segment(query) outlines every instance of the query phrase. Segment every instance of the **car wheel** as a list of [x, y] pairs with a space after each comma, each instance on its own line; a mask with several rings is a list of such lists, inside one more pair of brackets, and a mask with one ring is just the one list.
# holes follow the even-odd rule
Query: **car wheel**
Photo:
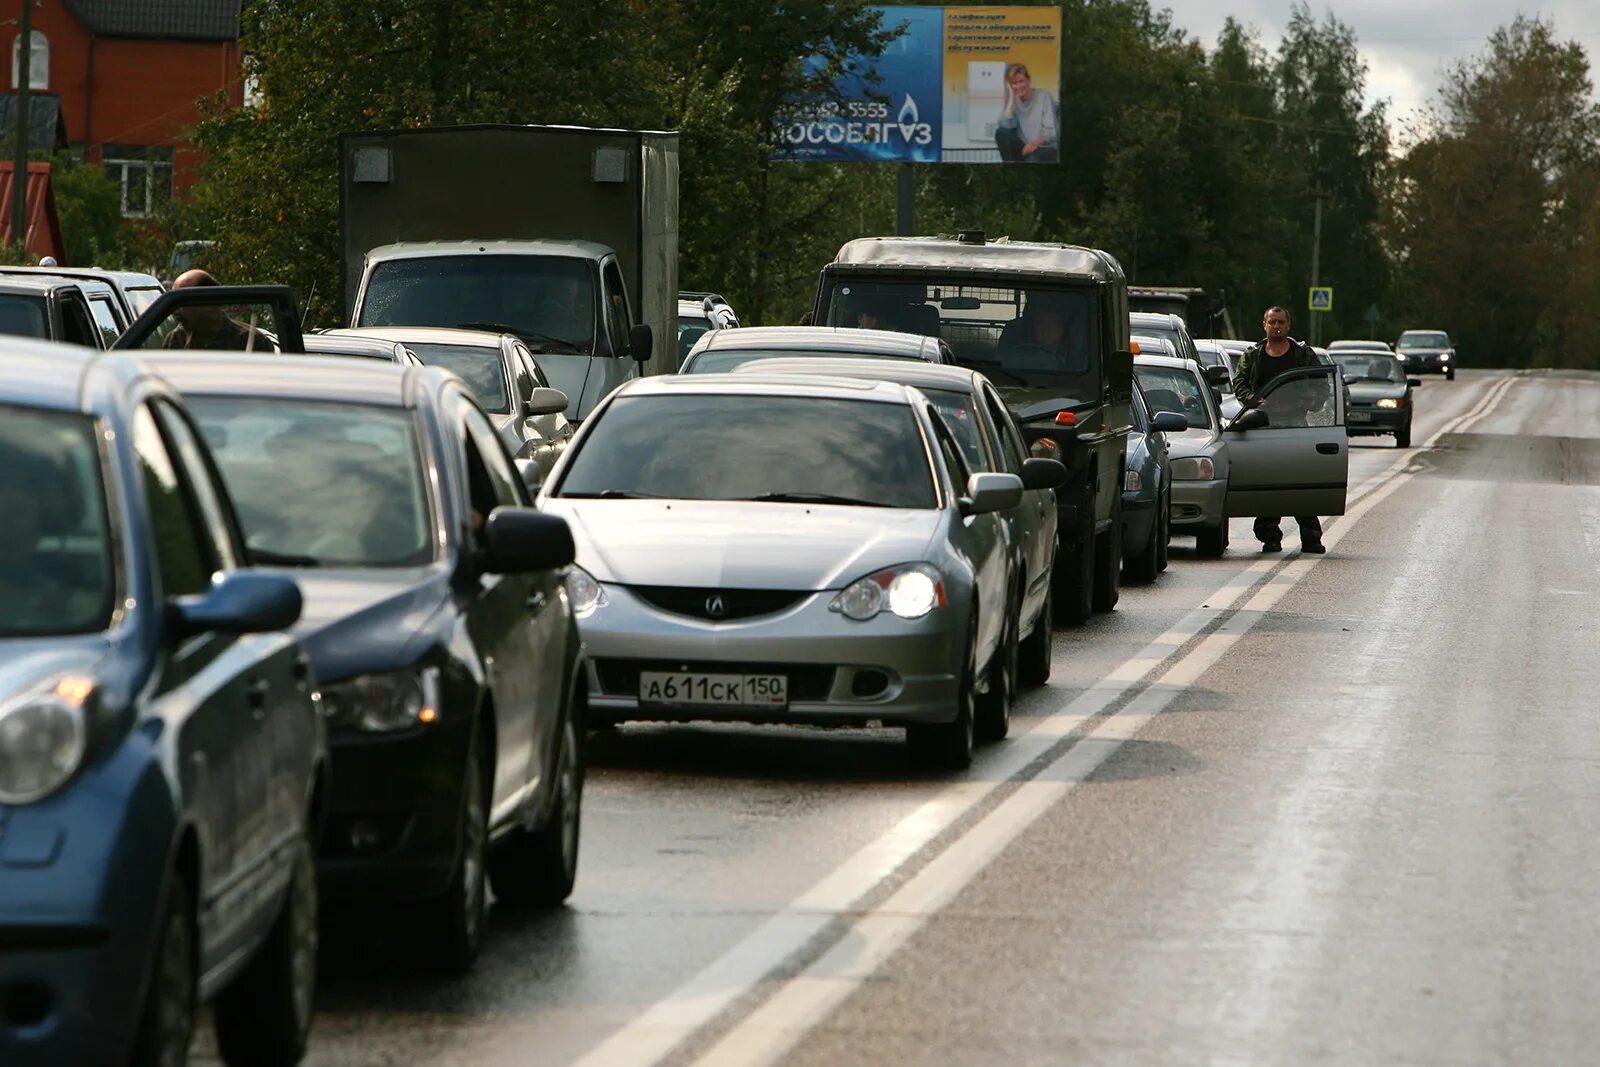
[[1216, 525], [1202, 525], [1196, 532], [1196, 549], [1199, 556], [1207, 558], [1219, 558], [1223, 556], [1228, 545], [1228, 521], [1225, 516]]
[[1111, 528], [1096, 537], [1094, 592], [1093, 607], [1098, 612], [1108, 612], [1114, 609], [1120, 598], [1120, 585], [1122, 550], [1120, 516], [1114, 518]]
[[1016, 630], [1020, 626], [1021, 597], [1014, 596], [1004, 624], [1004, 633], [999, 647], [995, 650], [986, 673], [986, 691], [975, 696], [974, 736], [976, 740], [991, 742], [1002, 740], [1008, 733], [1012, 698], [1015, 692], [1020, 649]]
[[1033, 687], [1044, 685], [1049, 679], [1052, 663], [1053, 590], [1047, 587], [1045, 599], [1031, 633], [1019, 643], [1018, 678], [1021, 684]]
[[1456, 376], [1454, 368], [1453, 367], [1446, 372], [1446, 377], [1448, 381], [1454, 381]]
[[214, 1011], [216, 1035], [222, 1059], [232, 1067], [289, 1067], [304, 1058], [311, 1026], [318, 954], [318, 903], [315, 867], [309, 842], [301, 840], [291, 861], [291, 881], [267, 939], [241, 974], [217, 998]]
[[574, 887], [578, 862], [582, 799], [585, 771], [580, 729], [570, 713], [563, 723], [554, 781], [556, 793], [544, 825], [536, 829], [523, 829], [515, 831], [492, 851], [489, 862], [489, 874], [496, 897], [509, 904], [520, 906], [553, 907], [568, 899]]
[[947, 723], [908, 723], [906, 736], [913, 760], [921, 766], [945, 770], [961, 770], [970, 766], [975, 742], [976, 663], [977, 616], [975, 612], [969, 624], [967, 663], [957, 687], [955, 718]]
[[1160, 532], [1157, 541], [1158, 570], [1163, 572], [1169, 567], [1169, 550], [1171, 531], [1171, 511], [1170, 490], [1158, 502]]
[[1404, 425], [1395, 435], [1396, 446], [1403, 449], [1412, 447], [1412, 424], [1409, 418]]
[[1093, 612], [1093, 596], [1095, 576], [1095, 547], [1094, 522], [1092, 512], [1086, 521], [1080, 521], [1073, 542], [1060, 546], [1056, 565], [1052, 572], [1052, 580], [1055, 584], [1054, 601], [1057, 614], [1056, 621], [1076, 625], [1086, 622]]
[[429, 927], [432, 961], [438, 970], [452, 974], [463, 973], [470, 968], [480, 950], [486, 917], [486, 859], [488, 832], [488, 807], [485, 801], [482, 747], [476, 740], [469, 750], [462, 776], [463, 793], [459, 831], [459, 852], [455, 870], [444, 894], [433, 901], [431, 914], [424, 920]]
[[174, 871], [169, 890], [131, 1060], [132, 1064], [156, 1067], [180, 1067], [186, 1062], [195, 1024], [196, 986], [195, 961], [195, 932], [190, 906], [190, 892], [185, 879]]
[[[1133, 582], [1146, 583], [1153, 581], [1159, 572], [1159, 555], [1157, 545], [1161, 531], [1160, 515], [1152, 515], [1151, 528], [1144, 545], [1131, 555], [1125, 557], [1124, 564], [1127, 578]], [[1158, 495], [1157, 510], [1160, 503]]]

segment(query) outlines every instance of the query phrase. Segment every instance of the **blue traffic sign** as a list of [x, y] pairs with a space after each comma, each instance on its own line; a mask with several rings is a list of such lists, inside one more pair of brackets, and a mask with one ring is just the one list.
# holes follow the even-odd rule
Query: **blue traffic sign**
[[1331, 312], [1333, 304], [1333, 290], [1331, 286], [1327, 287], [1318, 286], [1309, 288], [1308, 308], [1313, 311]]

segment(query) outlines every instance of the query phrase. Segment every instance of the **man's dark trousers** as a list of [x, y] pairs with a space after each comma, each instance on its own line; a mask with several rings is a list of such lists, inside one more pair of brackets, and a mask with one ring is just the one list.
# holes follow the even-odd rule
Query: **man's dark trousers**
[[[1283, 534], [1280, 524], [1281, 517], [1259, 516], [1254, 521], [1254, 535], [1264, 544], [1281, 543]], [[1322, 529], [1318, 516], [1296, 516], [1303, 545], [1321, 543]]]

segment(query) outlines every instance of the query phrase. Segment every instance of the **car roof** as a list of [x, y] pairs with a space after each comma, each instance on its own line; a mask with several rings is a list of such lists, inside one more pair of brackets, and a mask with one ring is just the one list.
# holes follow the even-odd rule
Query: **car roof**
[[1161, 337], [1154, 337], [1137, 334], [1130, 334], [1130, 340], [1138, 341], [1141, 346], [1140, 356], [1144, 354], [1142, 350], [1145, 345], [1151, 345], [1159, 348], [1159, 352], [1152, 352], [1150, 355], [1176, 356], [1177, 352], [1176, 348], [1169, 339]]
[[752, 373], [737, 374], [661, 375], [630, 379], [615, 389], [613, 396], [645, 396], [678, 394], [755, 395], [799, 396], [812, 398], [865, 400], [890, 403], [908, 403], [915, 394], [914, 390], [898, 383], [857, 378]]
[[319, 336], [342, 337], [365, 337], [398, 342], [406, 344], [423, 343], [453, 344], [462, 346], [492, 348], [501, 346], [505, 338], [515, 339], [513, 335], [477, 330], [443, 327], [403, 326], [367, 326], [363, 327], [347, 327], [329, 331]]
[[98, 280], [110, 283], [115, 282], [125, 288], [161, 288], [161, 283], [155, 276], [140, 272], [93, 268], [22, 266], [0, 265], [0, 274], [13, 275], [34, 274]]
[[[115, 288], [110, 281], [97, 274], [87, 273], [74, 273], [54, 268], [43, 268], [31, 267], [23, 268], [6, 266], [0, 268], [0, 285], [15, 280], [56, 280], [60, 283], [77, 286], [87, 292], [114, 292]], [[17, 273], [25, 270], [27, 274]]]
[[1201, 339], [1193, 341], [1197, 349], [1203, 348], [1207, 350], [1220, 353], [1228, 351], [1227, 347], [1220, 341], [1209, 339]]
[[878, 237], [853, 239], [841, 247], [832, 265], [859, 271], [917, 268], [947, 271], [991, 271], [1036, 275], [1066, 275], [1100, 281], [1122, 279], [1121, 265], [1106, 251], [1062, 243], [1013, 241], [1006, 237], [988, 238], [981, 234], [967, 241], [954, 234], [929, 237]]
[[969, 394], [975, 390], [979, 371], [955, 365], [905, 360], [778, 357], [748, 362], [730, 372], [742, 376], [765, 373], [774, 375], [801, 374], [836, 375], [842, 377], [889, 381], [921, 388], [932, 388]]
[[0, 276], [0, 292], [23, 294], [47, 294], [61, 289], [78, 287], [74, 281], [58, 277], [42, 276], [29, 277], [11, 276]]
[[312, 333], [304, 336], [304, 345], [307, 352], [314, 354], [346, 355], [394, 360], [396, 346], [402, 346], [403, 342], [384, 337], [348, 336]]
[[1192, 374], [1198, 374], [1198, 368], [1194, 361], [1180, 357], [1165, 355], [1149, 355], [1139, 354], [1134, 357], [1134, 367], [1145, 366], [1171, 368], [1185, 370]]
[[719, 351], [786, 348], [838, 351], [877, 352], [921, 359], [930, 347], [937, 348], [939, 339], [920, 334], [847, 327], [805, 326], [776, 326], [772, 327], [742, 327], [738, 330], [716, 331], [707, 334], [697, 342], [695, 350], [715, 349]]
[[598, 259], [613, 252], [609, 247], [592, 241], [543, 239], [487, 239], [483, 240], [437, 240], [398, 242], [376, 247], [367, 252], [365, 259], [369, 265], [399, 259], [423, 258], [447, 255], [534, 255], [589, 259]]
[[1183, 318], [1175, 314], [1158, 312], [1140, 312], [1136, 311], [1129, 314], [1130, 326], [1166, 326], [1188, 330]]
[[1392, 351], [1391, 345], [1385, 341], [1375, 340], [1340, 339], [1330, 342], [1328, 346], [1330, 350], [1341, 348], [1380, 348], [1386, 351]]
[[79, 345], [8, 336], [0, 338], [0, 361], [4, 367], [4, 375], [0, 377], [0, 404], [83, 413], [94, 411], [87, 396], [86, 381], [91, 372], [106, 371], [127, 384], [149, 374], [146, 360], [133, 353], [117, 351], [109, 352]]
[[240, 395], [286, 398], [305, 398], [396, 407], [410, 407], [406, 385], [409, 374], [448, 374], [437, 368], [409, 368], [373, 359], [330, 359], [311, 356], [264, 354], [174, 352], [147, 355], [144, 360], [179, 392], [207, 395]]

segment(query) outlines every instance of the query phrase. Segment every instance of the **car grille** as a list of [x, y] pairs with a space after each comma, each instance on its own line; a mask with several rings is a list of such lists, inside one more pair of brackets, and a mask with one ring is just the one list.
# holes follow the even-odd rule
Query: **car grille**
[[725, 589], [665, 586], [630, 586], [631, 591], [641, 599], [663, 611], [714, 622], [741, 620], [778, 613], [812, 594], [802, 591], [776, 590]]
[[723, 663], [701, 661], [610, 659], [595, 660], [595, 668], [602, 693], [606, 695], [638, 697], [641, 672], [705, 673], [710, 674], [782, 674], [788, 679], [788, 698], [791, 703], [826, 700], [833, 686], [835, 667], [828, 665], [780, 663]]

